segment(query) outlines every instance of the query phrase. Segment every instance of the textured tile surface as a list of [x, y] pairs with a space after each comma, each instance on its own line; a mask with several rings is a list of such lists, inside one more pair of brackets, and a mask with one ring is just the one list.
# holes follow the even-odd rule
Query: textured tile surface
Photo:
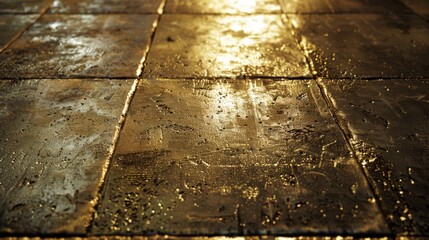
[[129, 0], [125, 1], [117, 0], [54, 0], [50, 11], [56, 13], [118, 13], [157, 13], [158, 10], [161, 4], [162, 0]]
[[411, 11], [399, 1], [395, 0], [379, 0], [375, 1], [367, 0], [280, 0], [284, 13], [393, 13], [391, 12], [400, 13], [407, 13]]
[[145, 69], [144, 77], [150, 78], [155, 77], [173, 78], [190, 77], [216, 77], [277, 76], [294, 77], [309, 76], [309, 72], [306, 67], [304, 56], [289, 30], [283, 24], [279, 15], [225, 16], [170, 15], [164, 15], [161, 21], [150, 52]]
[[216, 81], [151, 80], [142, 82], [131, 105], [130, 112], [118, 144], [92, 230], [95, 234], [149, 234], [154, 233], [179, 235], [244, 234], [335, 234], [387, 233], [386, 226], [356, 160], [352, 157], [314, 82], [291, 81], [287, 82], [259, 81]]
[[281, 13], [281, 8], [276, 0], [220, 0], [216, 1], [208, 0], [168, 0], [166, 7], [166, 13], [215, 13], [222, 14], [265, 13]]
[[429, 76], [429, 62], [425, 60], [429, 51], [429, 24], [415, 15], [408, 15], [342, 14], [340, 15], [290, 15], [289, 19], [295, 26], [301, 37], [301, 43], [307, 48], [319, 75], [332, 78], [364, 78], [413, 77], [417, 78]]
[[32, 28], [0, 55], [0, 78], [51, 78], [74, 77], [127, 77], [132, 78], [136, 76], [136, 70], [147, 48], [156, 15], [46, 15], [32, 27]]
[[11, 40], [24, 29], [31, 23], [35, 21], [37, 17], [37, 15], [0, 15], [0, 32], [2, 33], [0, 36], [0, 49], [3, 49]]
[[349, 137], [362, 165], [366, 170], [372, 183], [376, 187], [386, 215], [396, 232], [400, 233], [429, 234], [429, 180], [428, 176], [429, 172], [429, 131], [427, 125], [429, 121], [429, 81], [425, 80], [405, 81], [386, 81], [332, 81], [324, 82], [331, 99], [339, 113], [343, 126], [347, 128]]
[[55, 234], [59, 233], [84, 234], [90, 219], [92, 206], [97, 189], [116, 125], [132, 82], [124, 80], [96, 81], [72, 80], [28, 80], [26, 81], [0, 81], [0, 231], [0, 235], [7, 233], [28, 234]]

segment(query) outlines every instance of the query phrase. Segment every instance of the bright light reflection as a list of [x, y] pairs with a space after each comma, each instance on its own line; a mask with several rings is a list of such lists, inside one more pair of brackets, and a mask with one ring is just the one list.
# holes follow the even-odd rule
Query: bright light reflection
[[256, 2], [258, 2], [255, 0], [235, 0], [228, 3], [235, 9], [239, 9], [240, 11], [248, 13], [255, 12], [257, 6]]
[[59, 28], [64, 24], [62, 23], [57, 21], [52, 23], [51, 23], [48, 25], [50, 29], [54, 31], [58, 30], [58, 28]]
[[[218, 69], [210, 69], [213, 71], [218, 71], [221, 75], [230, 76], [237, 76], [246, 75], [249, 71], [258, 74], [258, 70], [262, 66], [271, 66], [270, 62], [263, 57], [264, 52], [259, 48], [264, 48], [264, 42], [270, 41], [271, 44], [279, 39], [279, 26], [275, 17], [269, 16], [262, 17], [258, 16], [254, 16], [245, 19], [229, 17], [218, 19], [220, 28], [214, 28], [204, 36], [210, 39], [206, 43], [215, 46], [220, 46], [215, 49], [221, 49], [221, 51], [206, 52], [206, 56], [210, 59], [215, 60], [214, 65]], [[196, 51], [200, 51], [202, 48], [195, 48]]]
[[227, 18], [224, 19], [223, 24], [228, 24], [229, 26], [228, 28], [236, 32], [243, 32], [247, 34], [259, 34], [263, 32], [266, 32], [269, 27], [271, 22], [265, 20], [267, 19], [259, 17], [255, 17], [253, 18], [247, 19], [247, 21], [237, 21], [231, 22], [231, 20]]
[[223, 0], [219, 1], [203, 1], [199, 2], [200, 8], [208, 9], [212, 9], [216, 11], [221, 11], [225, 13], [252, 13], [256, 12], [258, 5], [256, 0]]
[[293, 16], [290, 16], [289, 18], [291, 23], [294, 28], [299, 28], [300, 26], [299, 19]]

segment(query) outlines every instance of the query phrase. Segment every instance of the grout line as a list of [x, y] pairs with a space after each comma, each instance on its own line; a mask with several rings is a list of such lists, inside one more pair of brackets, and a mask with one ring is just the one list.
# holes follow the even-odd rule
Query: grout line
[[16, 41], [28, 30], [37, 22], [48, 12], [51, 7], [53, 0], [50, 0], [46, 2], [42, 9], [39, 13], [39, 15], [33, 22], [29, 24], [16, 34], [5, 46], [0, 49], [0, 54], [2, 53]]
[[88, 81], [95, 80], [93, 81], [100, 80], [133, 80], [136, 78], [134, 77], [100, 77], [84, 76], [81, 76], [77, 77], [28, 77], [8, 78], [0, 78], [0, 81], [17, 81], [24, 80], [22, 81], [29, 80], [59, 80], [57, 81], [65, 80], [63, 81], [70, 80], [90, 80]]
[[[292, 29], [292, 34], [303, 52], [308, 66], [313, 75], [314, 79], [313, 79], [317, 85], [324, 101], [328, 108], [331, 115], [337, 126], [338, 126], [345, 141], [361, 171], [361, 172], [365, 178], [369, 188], [375, 198], [377, 206], [380, 212], [383, 217], [384, 224], [389, 227], [390, 234], [393, 234], [392, 228], [390, 222], [387, 221], [387, 217], [385, 212], [383, 211], [382, 204], [379, 198], [378, 191], [377, 187], [373, 185], [370, 179], [369, 174], [365, 168], [359, 163], [358, 159], [357, 154], [353, 146], [351, 141], [348, 136], [347, 132], [351, 132], [347, 127], [343, 127], [335, 110], [335, 108], [326, 92], [324, 87], [320, 81], [321, 78], [317, 77], [317, 73], [315, 69], [313, 61], [312, 61], [308, 50], [306, 46], [302, 43], [301, 39], [292, 23], [289, 27]], [[286, 19], [285, 23], [291, 22], [287, 15], [283, 15]]]
[[128, 112], [133, 99], [136, 93], [138, 87], [141, 81], [140, 75], [142, 74], [145, 62], [149, 53], [156, 31], [165, 7], [166, 0], [162, 0], [162, 1], [158, 10], [158, 17], [154, 22], [152, 26], [152, 34], [149, 42], [146, 47], [143, 55], [139, 65], [136, 71], [136, 77], [130, 90], [128, 93], [122, 113], [120, 118], [116, 126], [116, 129], [113, 138], [112, 143], [109, 149], [107, 158], [103, 167], [102, 172], [98, 186], [98, 190], [96, 195], [91, 202], [92, 210], [93, 211], [89, 220], [88, 225], [86, 228], [86, 234], [91, 234], [95, 217], [95, 216], [100, 205], [100, 199], [102, 195], [104, 189], [106, 185], [106, 180], [108, 172], [111, 166], [111, 162], [113, 158], [120, 136], [121, 131], [124, 127]]
[[103, 189], [105, 185], [105, 180], [117, 145], [119, 138], [120, 133], [124, 126], [127, 114], [136, 91], [139, 83], [139, 79], [134, 79], [133, 85], [132, 85], [130, 90], [127, 95], [124, 106], [119, 119], [115, 127], [115, 130], [110, 147], [109, 147], [105, 162], [102, 168], [100, 179], [97, 188], [97, 192], [94, 198], [90, 201], [90, 205], [92, 208], [92, 212], [86, 228], [86, 233], [88, 233], [93, 223], [95, 216], [95, 214], [99, 204], [99, 200]]
[[280, 11], [277, 12], [275, 11], [271, 12], [262, 12], [248, 13], [238, 12], [234, 13], [230, 13], [224, 12], [225, 13], [219, 12], [167, 12], [163, 15], [182, 15], [201, 16], [238, 16], [242, 17], [247, 16], [272, 16], [284, 14]]
[[[184, 15], [207, 16], [249, 16], [280, 15], [284, 14], [293, 15], [303, 15], [301, 16], [310, 15], [315, 15], [313, 16], [322, 15], [373, 15], [389, 15], [393, 14], [400, 15], [417, 15], [427, 21], [424, 17], [419, 14], [415, 12], [410, 10], [409, 12], [405, 11], [393, 12], [383, 12], [371, 11], [361, 12], [357, 11], [349, 12], [290, 12], [275, 12], [277, 11], [269, 12], [241, 13], [240, 12], [234, 13], [208, 12], [166, 12], [162, 15]], [[157, 12], [153, 12], [147, 11], [149, 12], [46, 12], [47, 15], [157, 15]], [[2, 12], [0, 15], [33, 15], [38, 14], [38, 12]]]
[[289, 234], [253, 234], [249, 235], [243, 234], [213, 234], [197, 235], [185, 234], [183, 235], [158, 233], [145, 235], [140, 233], [136, 235], [122, 234], [116, 234], [108, 235], [110, 234], [90, 235], [68, 234], [45, 234], [41, 235], [37, 234], [8, 234], [0, 235], [0, 239], [27, 240], [39, 240], [43, 239], [62, 240], [68, 240], [105, 239], [125, 239], [148, 240], [154, 239], [155, 240], [165, 240], [169, 239], [178, 240], [213, 240], [228, 239], [232, 240], [253, 239], [278, 239], [287, 238], [293, 240], [305, 239], [314, 240], [355, 239], [359, 239], [363, 238], [368, 239], [377, 239], [381, 240], [392, 239], [399, 239], [402, 237], [414, 239], [415, 238], [419, 239], [425, 237], [425, 234], [404, 236], [393, 234], [365, 233], [352, 233], [346, 234], [341, 232], [335, 233], [306, 233], [292, 232]]
[[162, 0], [162, 1], [157, 11], [158, 12], [158, 16], [153, 25], [152, 34], [150, 38], [149, 42], [146, 47], [144, 56], [142, 58], [136, 71], [136, 75], [139, 80], [141, 79], [143, 72], [144, 66], [148, 56], [150, 50], [154, 40], [156, 31], [162, 16], [166, 3], [167, 0]]
[[132, 12], [120, 11], [116, 12], [112, 11], [107, 11], [109, 12], [50, 12], [46, 14], [51, 15], [71, 15], [69, 16], [78, 15], [156, 15], [159, 13], [155, 12], [149, 12], [151, 11], [145, 12]]
[[[140, 76], [139, 79], [143, 79], [172, 80], [216, 80], [263, 80], [265, 79], [278, 81], [295, 80], [315, 80], [314, 76], [270, 76], [256, 75], [254, 76], [212, 76], [214, 77], [206, 76], [196, 76], [194, 77], [190, 76], [176, 77], [178, 76], [168, 77], [148, 77]], [[0, 78], [0, 81], [35, 80], [101, 80], [134, 80], [136, 77], [124, 76], [113, 77], [99, 76], [78, 76], [62, 77], [30, 77], [8, 78]], [[318, 77], [322, 80], [335, 81], [395, 81], [402, 80], [406, 81], [423, 80], [429, 80], [429, 76], [421, 76], [412, 78], [408, 77], [367, 77], [357, 78], [345, 77], [341, 78], [333, 77]], [[139, 70], [141, 65], [142, 66], [145, 64], [139, 63]]]
[[[427, 21], [424, 17], [419, 14], [411, 9], [408, 11], [388, 11], [384, 12], [376, 11], [368, 11], [362, 12], [358, 11], [342, 12], [297, 12], [287, 11], [259, 12], [247, 13], [239, 12], [235, 13], [219, 12], [163, 12], [163, 15], [175, 15], [216, 16], [255, 16], [262, 15], [260, 16], [269, 15], [280, 15], [284, 14], [291, 15], [303, 15], [301, 16], [310, 15], [315, 15], [313, 16], [322, 15], [320, 16], [327, 15], [390, 15], [394, 14], [399, 15], [416, 15], [422, 18]], [[46, 12], [47, 15], [157, 15], [159, 12], [129, 12], [123, 11], [116, 12], [113, 11], [109, 12]], [[1, 12], [0, 15], [31, 15], [38, 14], [38, 12]]]
[[[265, 16], [263, 15], [272, 16], [285, 14], [292, 15], [316, 15], [314, 16], [321, 15], [378, 15], [389, 15], [393, 14], [400, 15], [413, 15], [416, 13], [412, 11], [385, 12], [371, 11], [361, 12], [357, 11], [345, 12], [292, 12], [275, 11], [271, 12], [263, 12], [245, 13], [239, 12], [235, 13], [209, 12], [167, 12], [163, 15], [184, 15], [207, 16]], [[149, 13], [135, 13], [138, 14], [151, 14]], [[91, 12], [87, 14], [92, 14]], [[99, 13], [102, 14], [104, 13]], [[106, 13], [109, 14], [111, 13]], [[117, 13], [120, 14], [122, 13]]]
[[0, 16], [11, 15], [25, 16], [26, 15], [36, 15], [40, 14], [40, 10], [39, 12], [0, 12]]
[[300, 76], [287, 77], [281, 76], [248, 76], [244, 77], [240, 76], [218, 76], [214, 77], [200, 76], [186, 76], [182, 77], [178, 76], [180, 77], [150, 77], [146, 78], [142, 77], [142, 79], [147, 79], [147, 80], [151, 79], [162, 80], [182, 80], [186, 81], [195, 80], [214, 80], [212, 81], [221, 80], [275, 80], [279, 81], [284, 80], [310, 80], [314, 79], [312, 77]]
[[358, 11], [351, 11], [349, 12], [283, 12], [284, 14], [291, 15], [299, 15], [306, 16], [306, 15], [310, 16], [312, 15], [316, 16], [333, 15], [331, 16], [340, 15], [393, 15], [391, 14], [400, 15], [414, 15], [414, 12], [410, 11], [388, 11], [384, 12], [376, 11], [366, 11], [362, 12]]

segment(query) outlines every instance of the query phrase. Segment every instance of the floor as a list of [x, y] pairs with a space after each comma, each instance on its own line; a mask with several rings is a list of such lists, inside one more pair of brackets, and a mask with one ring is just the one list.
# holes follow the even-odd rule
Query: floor
[[127, 0], [0, 0], [0, 236], [64, 237], [135, 236], [173, 236], [177, 238], [205, 236], [304, 237], [420, 237], [429, 235], [429, 1], [419, 0]]

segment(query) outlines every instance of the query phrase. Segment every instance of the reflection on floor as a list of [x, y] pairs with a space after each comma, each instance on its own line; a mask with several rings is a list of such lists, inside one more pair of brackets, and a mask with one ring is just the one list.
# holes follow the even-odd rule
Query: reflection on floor
[[426, 125], [429, 119], [429, 2], [420, 0], [385, 0], [372, 2], [363, 0], [262, 0], [132, 0], [124, 2], [119, 0], [0, 0], [0, 184], [0, 236], [74, 237], [139, 236], [143, 239], [213, 236], [254, 236], [248, 239], [301, 236], [316, 240], [325, 237], [364, 237], [429, 236], [429, 129]]

